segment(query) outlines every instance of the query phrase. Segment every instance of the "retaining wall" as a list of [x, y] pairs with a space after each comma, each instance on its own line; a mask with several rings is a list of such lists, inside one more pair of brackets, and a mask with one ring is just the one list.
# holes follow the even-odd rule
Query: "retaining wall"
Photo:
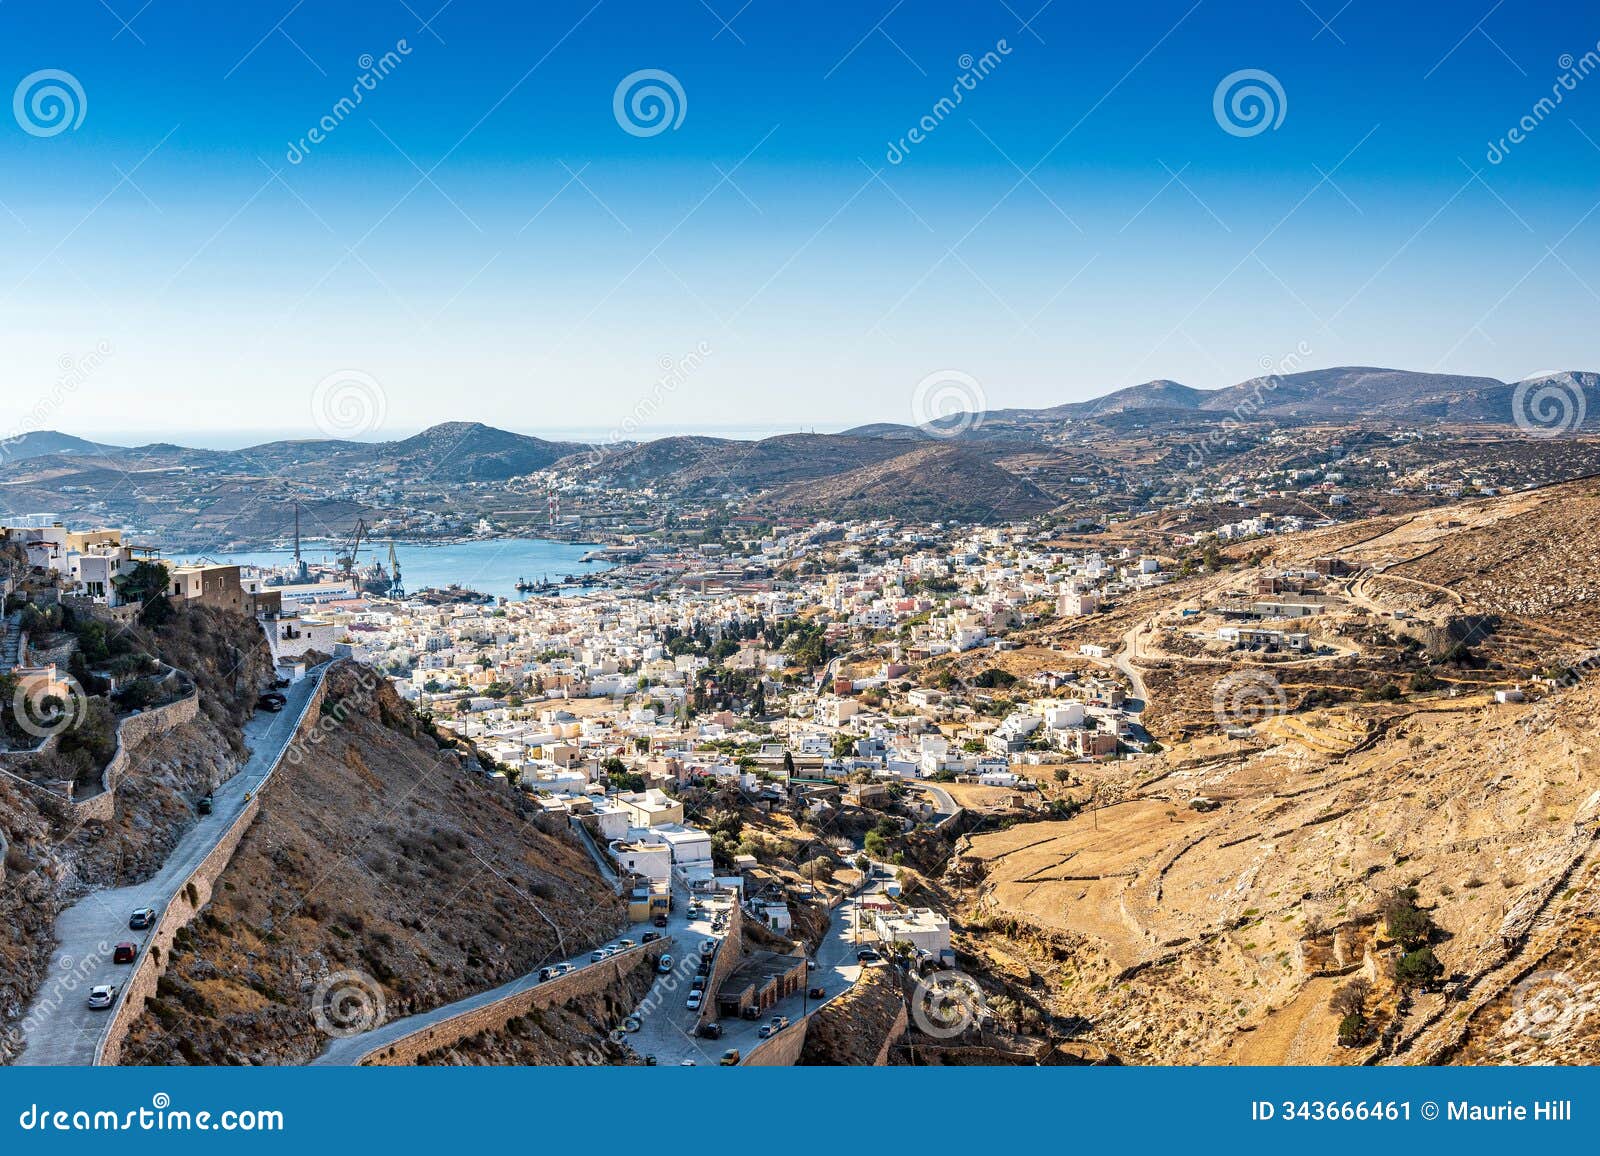
[[422, 1055], [452, 1046], [481, 1033], [502, 1028], [510, 1020], [539, 1008], [546, 1008], [622, 985], [627, 970], [641, 955], [656, 959], [670, 946], [667, 939], [628, 949], [599, 963], [590, 964], [558, 978], [510, 994], [498, 1000], [420, 1028], [386, 1044], [381, 1044], [355, 1058], [355, 1065], [403, 1066], [416, 1064]]
[[718, 1019], [717, 998], [723, 983], [743, 960], [744, 914], [741, 903], [735, 902], [731, 907], [728, 927], [715, 954], [712, 968], [708, 978], [706, 989], [709, 996], [703, 1003], [699, 1013], [699, 1022], [706, 1023]]
[[72, 800], [73, 816], [78, 823], [92, 818], [108, 822], [114, 817], [115, 789], [131, 766], [131, 754], [147, 739], [153, 735], [169, 731], [194, 719], [198, 713], [199, 697], [197, 688], [192, 688], [186, 696], [172, 703], [152, 708], [122, 720], [117, 729], [117, 747], [101, 773], [101, 790], [89, 798]]
[[308, 725], [315, 725], [326, 690], [325, 670], [317, 675], [318, 683], [302, 710], [291, 739], [284, 747], [255, 792], [210, 853], [183, 882], [162, 909], [158, 922], [126, 982], [122, 985], [95, 1051], [94, 1065], [114, 1065], [120, 1062], [121, 1050], [129, 1030], [165, 972], [173, 938], [179, 929], [188, 925], [209, 900], [216, 882], [259, 811], [261, 794], [289, 750]]
[[742, 1058], [741, 1066], [797, 1066], [802, 1052], [810, 1020], [813, 1012], [794, 1022], [788, 1027], [762, 1041]]

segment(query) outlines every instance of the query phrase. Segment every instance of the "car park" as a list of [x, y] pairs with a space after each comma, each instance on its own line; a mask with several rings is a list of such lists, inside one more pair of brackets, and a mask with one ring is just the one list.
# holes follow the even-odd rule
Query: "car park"
[[156, 920], [156, 911], [154, 907], [146, 906], [134, 910], [130, 915], [128, 923], [129, 928], [135, 930], [142, 930], [152, 927]]
[[137, 946], [131, 942], [121, 942], [115, 945], [113, 952], [112, 962], [116, 964], [134, 963], [137, 955]]
[[87, 1001], [87, 1006], [92, 1009], [102, 1009], [109, 1008], [114, 1001], [118, 990], [115, 985], [96, 985], [90, 989]]

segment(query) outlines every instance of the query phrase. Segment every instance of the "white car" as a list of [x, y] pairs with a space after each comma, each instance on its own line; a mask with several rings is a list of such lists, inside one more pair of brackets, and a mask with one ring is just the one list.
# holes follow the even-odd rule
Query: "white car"
[[686, 1009], [693, 1011], [698, 1011], [701, 1005], [702, 993], [698, 992], [691, 992], [686, 1001]]
[[87, 1006], [92, 1009], [104, 1009], [111, 1007], [117, 993], [117, 987], [113, 985], [96, 985], [90, 989], [87, 1001]]

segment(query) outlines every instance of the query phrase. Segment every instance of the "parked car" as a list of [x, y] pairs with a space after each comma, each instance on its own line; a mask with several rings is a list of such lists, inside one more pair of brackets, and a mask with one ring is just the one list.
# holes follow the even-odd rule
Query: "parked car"
[[137, 954], [137, 946], [131, 942], [120, 942], [114, 947], [112, 960], [114, 964], [126, 964], [135, 962]]
[[882, 956], [875, 950], [868, 948], [864, 948], [857, 951], [857, 961], [863, 963], [875, 963], [882, 961]]
[[646, 944], [659, 940], [661, 937], [658, 932], [653, 931], [642, 934], [641, 941]]
[[701, 1005], [702, 999], [702, 993], [698, 992], [691, 992], [686, 1001], [686, 1008], [691, 1011], [698, 1011]]
[[545, 967], [540, 969], [539, 976], [540, 983], [550, 980], [556, 973], [555, 969], [551, 967]]
[[814, 986], [808, 989], [808, 998], [815, 1000], [822, 1000], [826, 998], [826, 989], [821, 986]]
[[668, 918], [664, 915], [659, 915], [654, 918], [653, 923], [656, 928], [665, 928], [668, 926], [669, 922]]
[[741, 1010], [740, 1014], [742, 1018], [748, 1021], [754, 1021], [760, 1018], [760, 1010], [755, 1007], [746, 1007]]
[[636, 941], [630, 938], [625, 938], [618, 941], [618, 947], [623, 950], [630, 949], [637, 946]]
[[703, 1038], [712, 1039], [720, 1039], [723, 1034], [722, 1024], [716, 1021], [711, 1021], [699, 1025], [696, 1030], [696, 1034]]
[[606, 952], [604, 948], [592, 950], [590, 957], [590, 962], [598, 962], [606, 959]]
[[758, 1038], [763, 1040], [767, 1039], [774, 1034], [775, 1030], [770, 1024], [763, 1024], [758, 1030]]
[[719, 1066], [735, 1066], [739, 1064], [741, 1059], [741, 1052], [737, 1049], [728, 1049], [722, 1055], [719, 1061]]
[[87, 1006], [92, 1009], [103, 1009], [108, 1008], [112, 1005], [118, 990], [115, 985], [96, 985], [90, 989], [87, 1001]]
[[212, 794], [208, 792], [197, 801], [196, 806], [197, 813], [201, 815], [208, 815], [212, 813], [214, 808], [214, 799]]
[[292, 684], [291, 680], [287, 678], [276, 678], [273, 684], [275, 689], [282, 690], [289, 688]]
[[287, 697], [278, 692], [269, 692], [259, 696], [257, 700], [257, 708], [263, 710], [271, 712], [281, 712], [287, 704]]
[[680, 1061], [680, 1066], [697, 1066], [696, 1061], [691, 1058], [687, 1058]]
[[771, 1018], [770, 1024], [774, 1032], [782, 1030], [790, 1026], [790, 1021], [786, 1016], [776, 1015]]
[[673, 965], [673, 957], [669, 954], [663, 954], [658, 962], [657, 968], [660, 974], [666, 974], [672, 971]]
[[157, 913], [154, 907], [146, 906], [134, 910], [130, 915], [128, 925], [129, 929], [140, 930], [152, 927], [156, 920]]
[[703, 992], [706, 986], [707, 980], [705, 976], [696, 976], [691, 985], [691, 990], [699, 992]]

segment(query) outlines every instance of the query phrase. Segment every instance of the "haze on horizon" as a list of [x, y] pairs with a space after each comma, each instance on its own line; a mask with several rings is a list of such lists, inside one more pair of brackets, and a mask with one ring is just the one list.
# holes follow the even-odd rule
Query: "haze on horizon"
[[[0, 9], [0, 75], [14, 87], [46, 69], [70, 74], [81, 119], [63, 128], [21, 112], [0, 125], [0, 280], [9, 371], [0, 398], [0, 434], [48, 428], [125, 444], [155, 436], [223, 446], [286, 436], [402, 437], [440, 421], [471, 420], [543, 436], [819, 429], [920, 420], [930, 374], [979, 407], [1053, 406], [1161, 377], [1212, 390], [1273, 370], [1369, 365], [1521, 379], [1548, 370], [1596, 368], [1593, 268], [1600, 253], [1600, 82], [1581, 72], [1597, 31], [1579, 6], [1441, 16], [1429, 6], [1350, 5], [1326, 23], [1306, 7], [1162, 1], [1142, 11], [1084, 12], [1059, 3], [1021, 19], [1002, 3], [828, 4], [806, 15], [760, 1], [725, 19], [697, 4], [651, 10], [564, 0], [512, 16], [451, 4], [426, 26], [403, 5], [373, 3], [337, 13], [228, 11], [188, 0], [149, 6], [125, 30], [94, 0]], [[643, 69], [670, 74], [681, 119], [658, 133], [617, 111], [620, 82]], [[1226, 76], [1263, 71], [1275, 128], [1226, 122], [1215, 100]], [[1557, 87], [1563, 98], [1514, 144], [1505, 139]]]

